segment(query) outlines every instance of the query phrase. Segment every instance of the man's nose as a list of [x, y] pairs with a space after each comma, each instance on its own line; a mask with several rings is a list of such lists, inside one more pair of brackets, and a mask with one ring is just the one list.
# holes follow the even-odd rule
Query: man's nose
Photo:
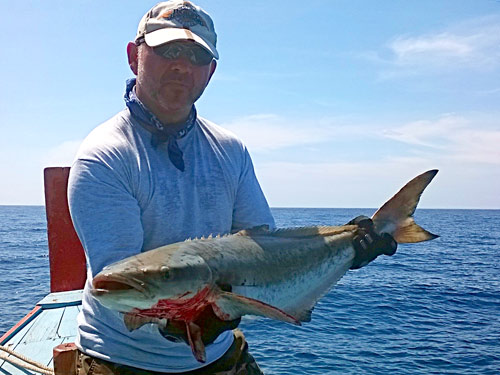
[[176, 58], [171, 60], [170, 65], [171, 69], [176, 70], [180, 72], [186, 73], [191, 71], [192, 69], [192, 64], [189, 59], [188, 57], [181, 55]]

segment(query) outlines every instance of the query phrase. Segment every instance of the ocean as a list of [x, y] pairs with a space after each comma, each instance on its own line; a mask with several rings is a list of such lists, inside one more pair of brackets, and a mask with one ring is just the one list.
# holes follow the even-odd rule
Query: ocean
[[[416, 221], [428, 230], [441, 236], [433, 241], [416, 244], [400, 245], [394, 257], [381, 257], [366, 267], [348, 273], [316, 306], [310, 322], [298, 327], [261, 318], [244, 318], [240, 327], [247, 337], [251, 351], [266, 374], [370, 374], [500, 374], [500, 210], [421, 210], [415, 213]], [[44, 206], [0, 206], [0, 336], [34, 307], [49, 291], [49, 267]], [[374, 209], [330, 209], [274, 208], [273, 212], [279, 227], [341, 224], [360, 214], [372, 216]]]

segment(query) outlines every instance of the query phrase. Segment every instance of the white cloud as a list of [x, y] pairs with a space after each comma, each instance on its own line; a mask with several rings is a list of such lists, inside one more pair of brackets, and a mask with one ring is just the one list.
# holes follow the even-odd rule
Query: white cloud
[[439, 63], [445, 62], [449, 59], [467, 59], [471, 57], [476, 50], [473, 41], [473, 37], [460, 36], [447, 33], [417, 37], [398, 37], [388, 45], [395, 56], [395, 62], [399, 64], [412, 64], [426, 60], [430, 62]]
[[443, 72], [454, 71], [458, 69], [471, 69], [479, 71], [498, 69], [500, 65], [500, 16], [491, 16], [471, 20], [435, 32], [422, 35], [403, 35], [397, 36], [387, 43], [386, 48], [391, 54], [383, 59], [380, 54], [369, 53], [365, 55], [395, 70], [383, 72], [385, 78], [400, 74], [415, 74], [428, 71], [438, 71]]
[[401, 126], [386, 130], [383, 134], [389, 138], [412, 145], [419, 146], [425, 146], [431, 148], [428, 152], [435, 155], [452, 160], [464, 162], [492, 164], [500, 165], [500, 119], [495, 126], [486, 127], [482, 122], [481, 118], [467, 118], [455, 115], [443, 115], [442, 117], [434, 121], [429, 120], [412, 122]]
[[478, 93], [483, 95], [487, 95], [496, 94], [500, 93], [500, 87], [497, 88], [489, 89], [488, 89], [480, 91]]
[[417, 145], [439, 148], [443, 143], [447, 143], [450, 135], [466, 127], [466, 120], [458, 116], [452, 115], [445, 115], [435, 121], [427, 120], [421, 120], [412, 122], [399, 126], [390, 129], [386, 129], [383, 133], [386, 137], [402, 142]]
[[295, 207], [370, 207], [375, 208], [381, 205], [409, 180], [426, 170], [438, 167], [431, 162], [416, 158], [412, 159], [408, 158], [403, 160], [391, 160], [360, 162], [302, 163], [280, 162], [269, 162], [257, 167], [258, 175], [271, 206], [276, 207], [290, 206]]
[[[347, 126], [339, 125], [337, 120], [329, 120], [302, 122], [298, 119], [288, 119], [274, 115], [258, 115], [236, 120], [227, 126], [240, 135], [258, 157], [254, 159], [256, 172], [271, 206], [316, 207], [376, 207], [382, 204], [406, 182], [413, 177], [427, 170], [436, 168], [441, 170], [436, 180], [422, 198], [421, 207], [446, 208], [500, 208], [500, 167], [500, 126], [497, 113], [469, 113], [465, 114], [444, 114], [434, 119], [424, 119], [398, 124], [385, 124], [353, 121]], [[307, 153], [307, 147], [321, 143], [335, 145], [344, 144], [378, 150], [387, 148], [387, 152], [375, 153], [372, 158], [350, 161], [351, 156], [333, 146], [328, 154], [316, 154], [317, 160], [297, 161], [297, 157], [290, 158], [295, 161], [287, 161], [285, 152], [271, 153], [281, 149], [295, 156]], [[392, 140], [408, 147], [394, 147], [386, 142]], [[383, 138], [385, 142], [380, 142], [376, 137]]]
[[71, 141], [66, 141], [49, 149], [44, 151], [40, 158], [41, 164], [45, 167], [49, 167], [56, 166], [60, 167], [67, 166], [71, 166], [71, 165], [82, 140], [75, 140]]
[[[441, 171], [424, 193], [418, 208], [471, 208], [500, 209], [500, 196], [497, 191], [500, 186], [500, 168], [491, 168], [485, 165], [471, 164], [462, 164], [455, 161], [420, 157], [403, 157], [381, 160], [350, 163], [309, 163], [269, 162], [255, 166], [264, 191], [272, 207], [361, 207], [378, 208], [400, 189], [404, 184], [417, 175], [435, 167]], [[486, 177], [489, 183], [483, 183]], [[368, 215], [374, 213], [366, 211]]]
[[361, 130], [353, 127], [346, 127], [339, 124], [334, 124], [330, 121], [316, 121], [297, 119], [287, 119], [281, 116], [274, 114], [259, 114], [236, 119], [230, 122], [221, 125], [237, 134], [253, 152], [259, 152], [268, 151], [302, 145], [326, 142], [335, 138], [349, 134], [357, 134]]
[[460, 161], [489, 164], [500, 166], [500, 130], [484, 130], [464, 129], [451, 135], [450, 139], [453, 143], [450, 147], [450, 158], [462, 162]]
[[28, 204], [40, 205], [44, 203], [43, 169], [47, 167], [70, 166], [81, 141], [67, 141], [58, 145], [48, 148], [41, 147], [37, 148], [15, 147], [11, 148], [8, 153], [4, 153], [0, 154], [0, 174], [2, 181], [8, 182], [0, 184], [0, 204]]
[[[453, 161], [500, 165], [500, 121], [495, 113], [465, 115], [444, 114], [436, 119], [424, 119], [401, 124], [389, 125], [385, 124], [352, 122], [347, 126], [333, 119], [311, 120], [289, 119], [273, 114], [260, 114], [237, 119], [222, 125], [238, 135], [250, 149], [252, 153], [266, 155], [272, 151], [285, 150], [292, 152], [301, 152], [305, 147], [322, 144], [344, 144], [356, 141], [355, 146], [361, 148], [365, 145], [371, 148], [382, 147], [376, 138], [385, 138], [410, 145], [400, 157], [417, 155], [429, 159], [442, 158]], [[345, 155], [334, 154], [328, 156], [343, 160]]]
[[380, 205], [401, 187], [408, 180], [424, 170], [435, 168], [435, 165], [430, 166], [428, 162], [420, 159], [406, 159], [402, 160], [368, 161], [358, 162], [324, 162], [310, 163], [276, 162], [270, 161], [256, 166], [258, 175], [271, 206], [277, 207], [284, 206], [307, 207], [373, 207]]

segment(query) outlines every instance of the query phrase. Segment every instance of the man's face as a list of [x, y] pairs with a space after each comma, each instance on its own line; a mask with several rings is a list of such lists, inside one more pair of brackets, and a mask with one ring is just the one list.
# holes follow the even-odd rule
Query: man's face
[[[150, 110], [162, 119], [176, 122], [189, 113], [194, 102], [200, 97], [208, 83], [215, 69], [216, 63], [212, 60], [204, 65], [197, 65], [184, 53], [179, 54], [173, 53], [167, 58], [157, 53], [150, 47], [143, 43], [138, 47], [132, 44], [128, 49], [130, 66], [137, 75], [136, 91], [138, 96]], [[193, 42], [186, 41], [184, 42], [175, 42], [190, 47], [195, 46]], [[136, 64], [135, 71], [133, 64]]]

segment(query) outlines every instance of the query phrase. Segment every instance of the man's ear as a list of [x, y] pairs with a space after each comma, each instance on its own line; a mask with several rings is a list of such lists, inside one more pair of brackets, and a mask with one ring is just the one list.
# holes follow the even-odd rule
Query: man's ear
[[214, 73], [216, 69], [217, 65], [217, 62], [214, 58], [211, 63], [211, 68], [210, 66], [211, 72], [210, 70], [209, 80], [208, 80], [209, 82]]
[[129, 42], [127, 46], [127, 53], [129, 66], [132, 71], [135, 75], [137, 75], [138, 69], [138, 46], [133, 42]]

